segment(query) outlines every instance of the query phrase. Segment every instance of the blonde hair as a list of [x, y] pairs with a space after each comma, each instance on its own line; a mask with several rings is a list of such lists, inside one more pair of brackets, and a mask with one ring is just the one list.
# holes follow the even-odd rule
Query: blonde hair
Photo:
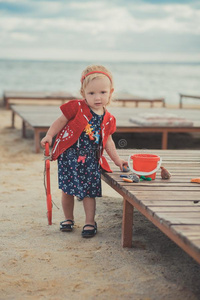
[[[80, 93], [84, 99], [84, 91], [89, 82], [91, 82], [93, 79], [98, 78], [108, 77], [110, 80], [111, 84], [110, 89], [113, 89], [113, 77], [111, 73], [108, 69], [101, 65], [91, 65], [87, 67], [83, 71], [81, 77], [81, 84]], [[87, 73], [93, 72], [95, 73], [90, 74]], [[109, 101], [108, 105], [110, 103], [110, 99]], [[96, 70], [97, 72], [96, 74], [95, 72]], [[87, 74], [89, 75], [87, 76], [86, 76]], [[104, 74], [105, 73], [107, 74]]]

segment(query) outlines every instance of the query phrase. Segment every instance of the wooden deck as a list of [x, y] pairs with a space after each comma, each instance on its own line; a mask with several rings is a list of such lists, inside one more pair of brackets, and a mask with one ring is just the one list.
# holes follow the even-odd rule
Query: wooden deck
[[[112, 163], [110, 163], [113, 173], [103, 173], [101, 178], [123, 197], [122, 243], [123, 247], [132, 247], [133, 223], [134, 223], [133, 212], [135, 207], [139, 211], [173, 241], [198, 262], [200, 264], [200, 184], [191, 183], [189, 179], [193, 178], [200, 177], [200, 151], [194, 150], [152, 150], [150, 153], [161, 156], [163, 160], [162, 165], [166, 167], [171, 172], [172, 176], [169, 180], [162, 180], [160, 176], [160, 171], [158, 172], [155, 180], [149, 181], [142, 181], [138, 183], [125, 183], [119, 175], [123, 173]], [[139, 153], [139, 151], [131, 150], [119, 150], [120, 156], [127, 160], [129, 155], [135, 153]]]
[[61, 101], [61, 103], [63, 103], [67, 101], [75, 98], [73, 95], [68, 92], [31, 92], [13, 91], [8, 91], [3, 93], [3, 100], [4, 104], [8, 110], [10, 108], [10, 104], [17, 100], [22, 100], [26, 101], [33, 100], [39, 101], [43, 100], [48, 101]]
[[[128, 133], [128, 132], [135, 133], [133, 132], [144, 133], [162, 133], [161, 149], [167, 149], [168, 139], [168, 133], [172, 132], [176, 133], [181, 132], [200, 132], [200, 119], [198, 110], [185, 110], [161, 108], [128, 108], [110, 107], [109, 110], [116, 118], [117, 122], [117, 132]], [[59, 107], [55, 106], [19, 105], [11, 105], [12, 115], [12, 127], [14, 127], [16, 113], [22, 120], [22, 136], [25, 137], [26, 133], [26, 124], [32, 127], [34, 131], [35, 147], [35, 151], [37, 154], [40, 150], [40, 132], [47, 132], [48, 128], [52, 123], [61, 113]], [[193, 126], [186, 126], [182, 127], [172, 126], [144, 126], [133, 123], [129, 121], [130, 118], [136, 116], [140, 115], [144, 115], [146, 113], [151, 113], [160, 114], [162, 117], [165, 114], [174, 114], [180, 117], [184, 117], [193, 122]]]

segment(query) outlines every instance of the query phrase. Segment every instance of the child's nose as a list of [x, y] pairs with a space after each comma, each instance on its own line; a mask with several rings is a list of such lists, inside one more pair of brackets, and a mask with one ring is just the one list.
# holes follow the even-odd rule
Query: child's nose
[[97, 96], [94, 98], [99, 99], [101, 98], [101, 95], [98, 93], [94, 96]]

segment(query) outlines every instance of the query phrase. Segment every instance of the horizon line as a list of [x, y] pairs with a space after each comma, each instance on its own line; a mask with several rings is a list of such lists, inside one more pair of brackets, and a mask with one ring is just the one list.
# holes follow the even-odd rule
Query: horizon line
[[[134, 59], [126, 60], [122, 60], [118, 59], [114, 60], [107, 60], [101, 59], [103, 60], [98, 60], [99, 62], [114, 63], [151, 63], [156, 64], [154, 63], [167, 64], [200, 64], [200, 60], [195, 60], [193, 61], [189, 60], [185, 60], [179, 61], [181, 60], [139, 60]], [[61, 62], [59, 63], [65, 62], [82, 63], [87, 62], [91, 62], [91, 60], [85, 59], [80, 60], [80, 59], [48, 59], [28, 58], [6, 58], [0, 57], [0, 61], [13, 61], [36, 62]]]

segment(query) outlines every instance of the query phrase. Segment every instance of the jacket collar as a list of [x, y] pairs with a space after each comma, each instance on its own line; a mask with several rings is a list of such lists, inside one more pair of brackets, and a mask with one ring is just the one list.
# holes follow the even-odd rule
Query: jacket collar
[[[92, 115], [89, 107], [88, 104], [87, 104], [85, 99], [83, 100], [81, 100], [82, 105], [84, 112], [88, 118], [89, 119], [93, 118], [92, 117]], [[103, 123], [108, 121], [110, 118], [110, 114], [105, 107], [104, 119], [103, 117]]]

